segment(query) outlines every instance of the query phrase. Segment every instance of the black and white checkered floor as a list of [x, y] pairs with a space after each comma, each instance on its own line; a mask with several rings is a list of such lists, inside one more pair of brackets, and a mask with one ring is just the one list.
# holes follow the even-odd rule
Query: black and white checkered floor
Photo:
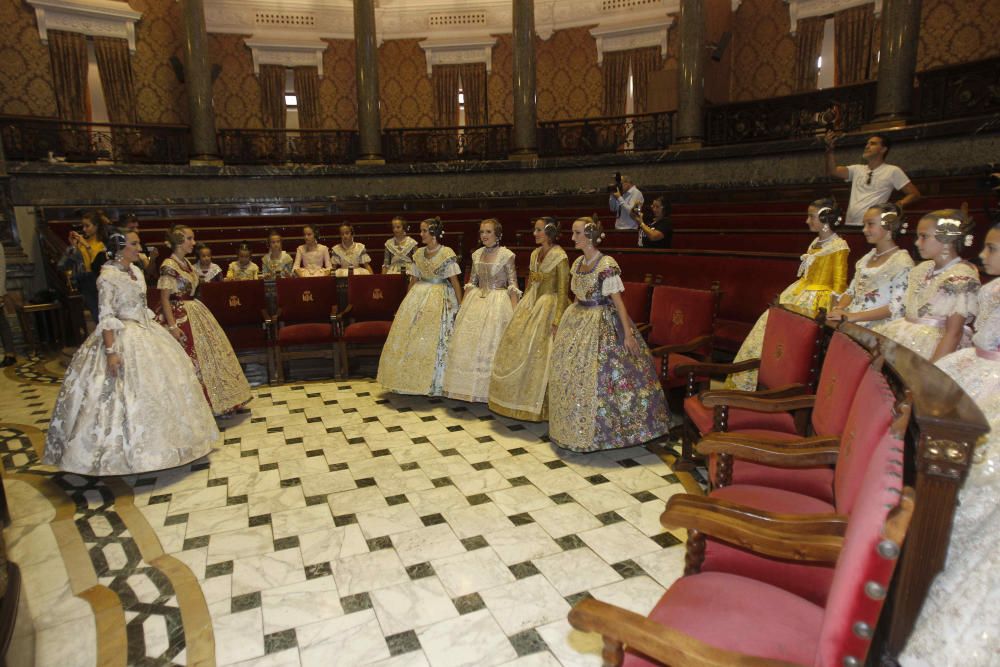
[[644, 447], [578, 456], [549, 445], [545, 426], [495, 417], [483, 405], [385, 394], [375, 382], [358, 380], [258, 388], [250, 415], [225, 422], [224, 438], [209, 457], [185, 468], [119, 480], [99, 480], [57, 474], [37, 462], [44, 425], [58, 386], [8, 373], [0, 388], [5, 484], [14, 520], [5, 533], [9, 558], [19, 564], [25, 579], [21, 613], [9, 659], [11, 665], [94, 665], [116, 651], [127, 651], [129, 664], [306, 665], [600, 665], [600, 638], [571, 630], [566, 618], [572, 604], [587, 594], [644, 613], [683, 570], [683, 532], [664, 532], [658, 520], [666, 498], [685, 489], [666, 463]]

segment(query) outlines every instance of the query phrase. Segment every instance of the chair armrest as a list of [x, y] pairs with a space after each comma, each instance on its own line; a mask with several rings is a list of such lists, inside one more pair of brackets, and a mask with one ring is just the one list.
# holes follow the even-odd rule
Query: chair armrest
[[644, 336], [651, 330], [651, 324], [647, 323], [635, 323], [636, 328], [639, 333]]
[[577, 603], [569, 613], [568, 620], [576, 630], [601, 634], [605, 642], [605, 664], [612, 664], [619, 659], [623, 644], [657, 662], [675, 667], [789, 667], [793, 664], [736, 653], [715, 647], [670, 627], [662, 625], [636, 613], [589, 597]]
[[804, 394], [808, 389], [807, 385], [799, 384], [788, 384], [773, 389], [749, 391], [731, 389], [711, 390], [702, 392], [699, 396], [702, 401], [707, 399], [712, 401], [716, 397], [722, 397], [712, 405], [730, 405], [725, 399], [728, 397], [751, 397], [767, 399], [783, 398], [793, 396], [798, 396]]
[[282, 309], [280, 307], [276, 307], [275, 312], [271, 315], [272, 319], [276, 322], [279, 320], [282, 313]]
[[346, 318], [346, 317], [353, 309], [353, 304], [348, 304], [346, 308], [342, 311], [340, 312], [339, 317], [342, 319]]
[[679, 366], [675, 369], [675, 374], [679, 376], [685, 375], [710, 376], [723, 376], [735, 373], [742, 372], [759, 368], [760, 363], [760, 359], [750, 359], [739, 363], [733, 364], [728, 364], [707, 362], [692, 364], [686, 364]]
[[833, 513], [808, 515], [780, 514], [752, 508], [718, 498], [696, 496], [688, 494], [677, 494], [669, 499], [661, 518], [661, 525], [671, 529], [686, 528], [765, 556], [797, 561], [832, 563], [836, 561], [841, 551], [847, 526], [847, 517]]
[[695, 446], [698, 453], [705, 456], [712, 454], [730, 455], [738, 459], [784, 468], [800, 468], [836, 465], [840, 453], [838, 437], [820, 437], [802, 438], [791, 441], [770, 441], [742, 436], [737, 433], [724, 433], [714, 432], [709, 434]]
[[652, 356], [665, 356], [672, 353], [677, 353], [694, 352], [712, 343], [713, 339], [713, 335], [703, 335], [684, 343], [660, 346], [651, 350]]
[[815, 395], [805, 394], [794, 396], [769, 398], [763, 397], [758, 392], [734, 393], [723, 391], [706, 391], [699, 397], [702, 404], [707, 407], [726, 406], [733, 408], [739, 408], [768, 413], [787, 412], [809, 408], [813, 407], [816, 399]]

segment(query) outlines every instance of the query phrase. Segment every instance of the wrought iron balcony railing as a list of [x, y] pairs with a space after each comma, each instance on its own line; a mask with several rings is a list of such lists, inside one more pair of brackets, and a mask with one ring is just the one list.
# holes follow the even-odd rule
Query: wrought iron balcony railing
[[220, 155], [226, 164], [343, 164], [353, 163], [357, 156], [358, 136], [354, 130], [256, 129], [222, 129], [217, 132]]
[[4, 116], [0, 118], [0, 132], [6, 159], [20, 161], [62, 160], [78, 163], [105, 161], [119, 163], [185, 164], [189, 161], [189, 131], [186, 126], [142, 124], [134, 125], [113, 125], [106, 123], [69, 122], [43, 118]]
[[547, 121], [539, 123], [538, 134], [539, 155], [546, 157], [601, 154], [656, 150], [668, 147], [672, 141], [672, 112], [660, 112], [639, 115]]

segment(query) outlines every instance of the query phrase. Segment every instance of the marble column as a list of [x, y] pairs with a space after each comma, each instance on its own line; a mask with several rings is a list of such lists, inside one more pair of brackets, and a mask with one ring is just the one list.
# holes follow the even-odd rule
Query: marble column
[[680, 0], [680, 34], [678, 80], [678, 110], [675, 117], [674, 136], [674, 146], [680, 148], [696, 148], [701, 146], [704, 136], [704, 75], [706, 50], [705, 41], [705, 13], [704, 0]]
[[911, 113], [921, 13], [921, 0], [884, 0], [882, 8], [882, 29], [874, 125], [881, 127], [905, 124], [905, 120]]
[[183, 20], [184, 36], [184, 45], [185, 85], [188, 98], [191, 133], [191, 164], [208, 163], [220, 163], [217, 145], [213, 98], [213, 85], [208, 54], [208, 43], [204, 9], [204, 0], [180, 0]]
[[383, 164], [380, 112], [379, 107], [379, 87], [377, 63], [376, 29], [374, 9], [374, 0], [354, 0], [354, 27], [356, 47], [356, 69], [359, 141], [359, 164]]
[[537, 157], [536, 88], [536, 67], [534, 9], [534, 0], [513, 0], [513, 78], [514, 120], [511, 159], [532, 159]]

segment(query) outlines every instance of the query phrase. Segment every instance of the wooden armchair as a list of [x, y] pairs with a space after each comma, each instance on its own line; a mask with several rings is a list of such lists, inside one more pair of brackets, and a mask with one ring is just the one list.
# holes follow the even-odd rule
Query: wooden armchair
[[[693, 446], [701, 434], [716, 431], [760, 429], [790, 433], [802, 432], [805, 422], [796, 423], [792, 414], [787, 412], [768, 413], [735, 407], [729, 399], [752, 396], [763, 398], [786, 398], [807, 393], [813, 388], [821, 361], [824, 311], [813, 319], [779, 306], [772, 306], [763, 338], [761, 357], [734, 364], [704, 362], [677, 366], [674, 373], [687, 378], [687, 397], [684, 401], [685, 426], [682, 441], [682, 458], [675, 464], [678, 470], [691, 469], [694, 460]], [[697, 393], [697, 378], [720, 378], [732, 373], [758, 369], [758, 389], [754, 392], [731, 390]], [[712, 405], [707, 405], [702, 399], [707, 396], [712, 398]]]
[[277, 307], [274, 319], [278, 324], [275, 340], [275, 361], [279, 382], [283, 382], [285, 377], [284, 362], [289, 359], [300, 358], [328, 358], [332, 360], [334, 377], [339, 374], [340, 351], [338, 347], [337, 296], [334, 279], [330, 277], [288, 278], [275, 282]]
[[669, 588], [647, 618], [593, 599], [580, 601], [569, 614], [569, 621], [576, 629], [601, 633], [604, 639], [604, 664], [630, 667], [708, 665], [810, 665], [818, 667], [865, 664], [915, 505], [914, 490], [902, 487], [902, 462], [894, 451], [900, 449], [909, 414], [908, 407], [883, 437], [861, 483], [855, 510], [846, 521], [840, 516], [778, 513], [716, 503], [684, 494], [671, 497], [661, 518], [663, 526], [686, 528], [695, 543], [705, 535], [739, 545], [759, 555], [789, 561], [835, 564], [828, 599], [821, 605], [754, 578], [731, 573], [701, 571], [697, 558], [689, 558], [689, 572]]
[[641, 333], [645, 334], [649, 327], [650, 317], [650, 298], [654, 287], [650, 283], [642, 282], [624, 282], [625, 291], [621, 295], [627, 313]]
[[396, 312], [407, 292], [407, 277], [402, 275], [352, 275], [348, 280], [348, 305], [336, 318], [340, 347], [342, 376], [348, 376], [350, 369], [350, 353], [359, 356], [365, 354], [379, 356], [386, 340]]
[[273, 348], [274, 342], [274, 321], [268, 307], [265, 283], [260, 280], [228, 281], [203, 283], [200, 287], [199, 299], [206, 305], [219, 322], [237, 355], [244, 360], [261, 362], [266, 366], [269, 384], [272, 380], [274, 372]]

